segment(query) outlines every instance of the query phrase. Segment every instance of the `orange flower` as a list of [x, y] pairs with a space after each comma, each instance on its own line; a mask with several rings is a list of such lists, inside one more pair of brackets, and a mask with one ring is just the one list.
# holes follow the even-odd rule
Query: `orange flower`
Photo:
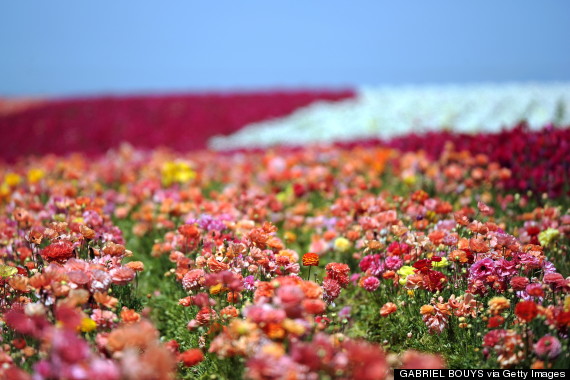
[[229, 269], [229, 265], [225, 263], [216, 260], [216, 259], [213, 255], [207, 262], [208, 266], [211, 271], [216, 273], [219, 272], [224, 271]]
[[136, 272], [139, 272], [144, 270], [144, 263], [140, 261], [133, 261], [125, 264], [125, 266], [129, 267], [130, 268]]
[[429, 314], [433, 314], [435, 310], [433, 306], [429, 305], [423, 305], [420, 309], [420, 313], [423, 315]]
[[93, 296], [94, 300], [98, 303], [108, 308], [112, 308], [116, 307], [118, 303], [118, 299], [114, 297], [110, 296], [106, 293], [96, 292]]
[[382, 274], [382, 277], [385, 279], [392, 279], [396, 277], [396, 273], [393, 271], [388, 270]]
[[112, 256], [122, 256], [125, 254], [126, 250], [124, 246], [120, 244], [116, 244], [112, 242], [110, 242], [106, 244], [106, 245], [103, 249], [103, 253]]
[[84, 225], [80, 225], [80, 232], [86, 240], [87, 239], [93, 239], [96, 235], [95, 231], [88, 227]]
[[120, 314], [121, 320], [126, 323], [132, 323], [140, 321], [141, 317], [138, 313], [131, 309], [129, 309], [125, 307], [124, 306]]
[[241, 298], [241, 297], [240, 293], [236, 292], [228, 292], [227, 297], [227, 302], [230, 303], [238, 303]]
[[231, 306], [227, 306], [220, 311], [220, 315], [223, 317], [229, 318], [233, 318], [238, 317], [239, 313], [237, 309], [233, 306], [229, 305]]
[[319, 264], [319, 257], [320, 256], [315, 253], [310, 252], [303, 255], [302, 260], [302, 264], [305, 266], [318, 266]]
[[382, 317], [386, 317], [391, 314], [397, 311], [397, 305], [391, 302], [388, 302], [382, 306], [380, 310], [380, 314]]
[[281, 325], [282, 324], [276, 323], [268, 323], [264, 329], [268, 337], [275, 340], [281, 339], [285, 337], [286, 332]]
[[502, 296], [497, 296], [492, 298], [492, 299], [488, 301], [489, 311], [490, 311], [492, 315], [499, 315], [502, 311], [507, 309], [510, 308], [510, 301], [506, 298]]
[[317, 299], [321, 297], [323, 293], [323, 288], [319, 285], [311, 281], [304, 281], [301, 285], [301, 289], [302, 289], [306, 297], [312, 299]]

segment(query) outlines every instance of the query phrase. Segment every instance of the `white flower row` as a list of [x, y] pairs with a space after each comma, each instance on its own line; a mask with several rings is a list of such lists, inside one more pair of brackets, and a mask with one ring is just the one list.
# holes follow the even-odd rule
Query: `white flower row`
[[533, 129], [539, 129], [550, 123], [566, 126], [570, 125], [570, 83], [533, 83], [529, 84], [496, 84], [362, 88], [358, 90], [355, 98], [337, 102], [318, 102], [298, 110], [286, 117], [248, 125], [236, 133], [228, 136], [214, 136], [209, 143], [211, 148], [219, 150], [302, 144], [351, 140], [376, 137], [384, 139], [414, 132], [418, 133], [442, 129], [469, 133], [498, 131], [515, 125], [525, 119]]

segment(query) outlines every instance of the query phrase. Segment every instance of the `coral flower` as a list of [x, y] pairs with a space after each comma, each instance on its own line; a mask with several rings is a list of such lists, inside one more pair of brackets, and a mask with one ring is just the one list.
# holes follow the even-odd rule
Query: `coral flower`
[[404, 353], [402, 357], [402, 364], [401, 369], [440, 369], [445, 368], [445, 362], [441, 356], [422, 353], [413, 350], [409, 350]]
[[144, 270], [144, 263], [140, 261], [133, 261], [125, 264], [125, 266], [129, 267], [130, 268], [136, 272], [139, 272]]
[[397, 311], [397, 305], [391, 302], [388, 302], [382, 306], [380, 310], [380, 314], [382, 317], [386, 317], [391, 314]]
[[302, 258], [302, 262], [303, 266], [318, 266], [319, 264], [319, 255], [315, 253], [310, 252], [305, 254]]
[[316, 315], [324, 313], [326, 309], [326, 303], [321, 300], [313, 299], [305, 299], [302, 303], [303, 307], [307, 313]]
[[111, 277], [113, 283], [119, 285], [124, 285], [128, 283], [133, 280], [136, 274], [134, 270], [128, 267], [124, 266], [125, 267], [120, 267], [112, 269], [109, 273]]
[[530, 282], [528, 278], [519, 276], [516, 276], [511, 279], [510, 283], [513, 289], [517, 291], [519, 291], [524, 290], [529, 283]]

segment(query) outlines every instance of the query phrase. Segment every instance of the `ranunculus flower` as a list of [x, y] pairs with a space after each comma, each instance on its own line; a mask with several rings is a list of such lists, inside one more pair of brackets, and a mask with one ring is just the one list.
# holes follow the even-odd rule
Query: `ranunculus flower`
[[391, 302], [388, 302], [382, 306], [380, 310], [380, 314], [382, 317], [386, 317], [391, 314], [397, 311], [397, 305]]
[[362, 281], [362, 284], [363, 288], [370, 292], [374, 291], [379, 287], [380, 283], [379, 279], [375, 277], [371, 276], [372, 277], [368, 277]]
[[318, 254], [309, 252], [302, 256], [302, 262], [303, 266], [318, 266], [319, 264], [319, 256]]
[[511, 279], [510, 283], [513, 289], [513, 290], [518, 291], [524, 290], [529, 283], [530, 282], [528, 278], [526, 277], [516, 276]]
[[534, 346], [534, 351], [537, 356], [551, 360], [554, 359], [560, 355], [562, 348], [560, 341], [557, 338], [550, 335], [546, 335], [537, 341], [537, 342]]
[[515, 310], [515, 315], [520, 319], [526, 322], [530, 322], [536, 317], [538, 313], [538, 309], [536, 304], [532, 301], [521, 301], [516, 305]]
[[41, 255], [44, 260], [49, 261], [53, 261], [57, 262], [62, 263], [74, 256], [74, 249], [72, 243], [68, 241], [63, 240], [58, 242], [50, 244], [41, 251]]
[[190, 349], [181, 353], [178, 358], [180, 362], [182, 362], [185, 366], [190, 367], [194, 366], [198, 364], [204, 360], [204, 356], [201, 350], [199, 349]]

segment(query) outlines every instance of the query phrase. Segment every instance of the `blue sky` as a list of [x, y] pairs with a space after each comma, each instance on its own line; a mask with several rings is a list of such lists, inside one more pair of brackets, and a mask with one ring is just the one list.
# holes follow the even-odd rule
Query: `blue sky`
[[570, 80], [570, 1], [565, 0], [395, 1], [279, 1], [275, 0], [227, 1], [155, 1], [133, 0], [84, 2], [75, 0], [4, 1], [0, 6], [0, 95], [46, 95], [63, 96], [96, 94], [212, 90], [283, 88], [288, 87], [342, 87], [366, 84], [376, 85], [391, 84]]

